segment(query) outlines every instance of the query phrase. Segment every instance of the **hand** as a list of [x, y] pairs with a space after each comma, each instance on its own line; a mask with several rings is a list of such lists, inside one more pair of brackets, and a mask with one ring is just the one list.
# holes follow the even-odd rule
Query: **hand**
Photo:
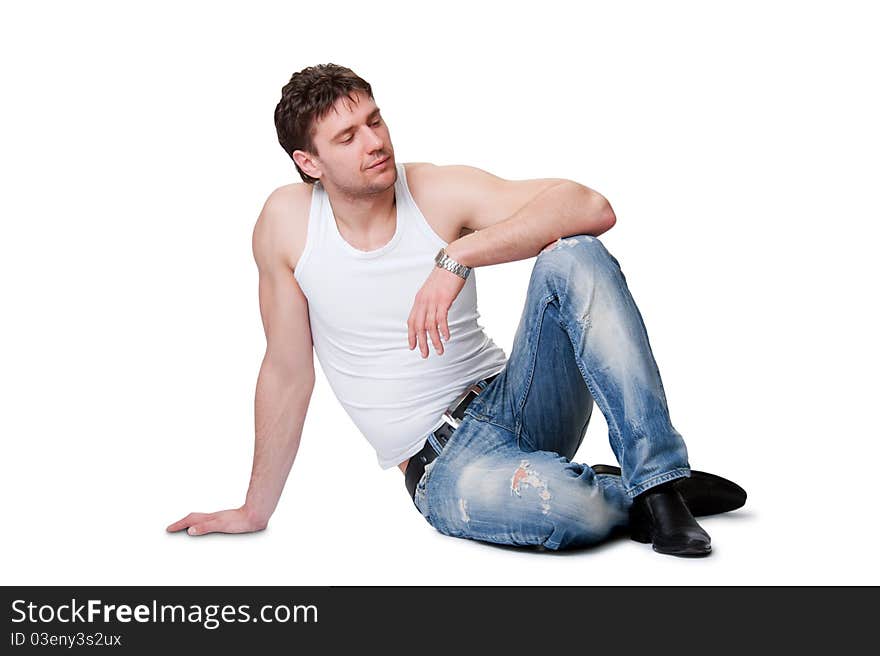
[[175, 532], [188, 527], [187, 534], [192, 535], [200, 535], [214, 532], [225, 533], [242, 533], [258, 531], [266, 528], [268, 520], [259, 520], [243, 508], [231, 509], [209, 514], [203, 513], [192, 513], [165, 528], [169, 532]]
[[428, 278], [416, 295], [413, 307], [407, 321], [409, 346], [411, 351], [418, 343], [423, 358], [428, 357], [428, 347], [427, 334], [429, 334], [439, 356], [443, 354], [440, 331], [447, 342], [450, 337], [447, 318], [449, 308], [467, 281], [448, 270], [435, 266]]

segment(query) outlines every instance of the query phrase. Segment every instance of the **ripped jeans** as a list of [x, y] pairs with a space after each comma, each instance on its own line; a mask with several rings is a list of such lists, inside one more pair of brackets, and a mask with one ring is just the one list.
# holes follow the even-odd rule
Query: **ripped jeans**
[[[509, 545], [533, 545], [555, 550], [597, 543], [627, 524], [632, 497], [663, 482], [691, 475], [684, 439], [671, 424], [665, 394], [642, 317], [630, 293], [618, 261], [596, 237], [577, 235], [559, 240], [537, 256], [529, 282], [525, 306], [505, 368], [467, 408], [464, 417], [440, 454], [428, 464], [415, 492], [414, 504], [433, 528], [446, 535]], [[621, 468], [621, 475], [596, 474], [589, 465], [571, 461], [584, 437], [595, 400], [608, 423], [610, 444]]]

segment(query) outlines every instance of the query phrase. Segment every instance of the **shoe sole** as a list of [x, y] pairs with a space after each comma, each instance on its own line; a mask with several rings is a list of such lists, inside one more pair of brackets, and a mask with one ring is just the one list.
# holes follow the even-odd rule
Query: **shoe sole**
[[[742, 507], [746, 503], [747, 495], [744, 489], [732, 481], [710, 473], [695, 470], [691, 470], [691, 477], [681, 478], [676, 481], [676, 487], [681, 494], [693, 516], [704, 516], [728, 512]], [[595, 473], [621, 476], [621, 469], [616, 466], [599, 464], [591, 466]], [[650, 542], [649, 538], [644, 542]]]
[[658, 549], [656, 545], [653, 545], [653, 551], [666, 555], [693, 557], [707, 556], [707, 555], [711, 554], [711, 546], [705, 549], [684, 550], [678, 551]]
[[711, 545], [704, 549], [667, 550], [652, 544], [653, 541], [649, 535], [639, 534], [633, 532], [629, 537], [634, 541], [645, 544], [651, 544], [654, 551], [665, 555], [686, 556], [703, 556], [711, 553]]

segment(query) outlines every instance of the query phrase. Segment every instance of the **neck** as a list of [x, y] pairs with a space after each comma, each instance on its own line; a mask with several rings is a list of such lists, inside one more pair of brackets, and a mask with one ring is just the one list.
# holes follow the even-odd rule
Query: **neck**
[[393, 224], [396, 217], [396, 201], [394, 184], [386, 189], [379, 192], [355, 196], [340, 189], [327, 189], [327, 193], [330, 204], [338, 224], [354, 234], [363, 235], [367, 240], [371, 236], [381, 234], [389, 224]]

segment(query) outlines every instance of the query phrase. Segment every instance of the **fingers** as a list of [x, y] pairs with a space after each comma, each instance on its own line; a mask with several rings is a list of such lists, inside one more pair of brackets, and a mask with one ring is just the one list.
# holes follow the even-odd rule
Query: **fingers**
[[424, 321], [422, 321], [420, 326], [417, 327], [417, 333], [419, 349], [421, 353], [422, 358], [427, 358], [429, 354], [428, 349], [425, 325]]
[[438, 308], [437, 319], [438, 324], [442, 329], [442, 334], [445, 341], [448, 341], [450, 336], [448, 324], [448, 310], [444, 308]]
[[187, 534], [194, 536], [215, 532], [236, 533], [248, 532], [252, 528], [245, 522], [239, 521], [235, 511], [222, 511], [215, 513], [191, 513], [184, 518], [168, 526], [166, 530], [170, 532], [175, 532], [187, 527]]
[[193, 536], [215, 533], [237, 534], [254, 532], [264, 530], [267, 525], [266, 521], [259, 522], [249, 519], [239, 510], [228, 510], [216, 514], [212, 517], [190, 527], [187, 532]]
[[443, 355], [443, 348], [437, 326], [437, 319], [436, 308], [434, 308], [428, 313], [427, 322], [427, 327], [431, 340], [438, 355]]
[[213, 514], [199, 513], [190, 513], [190, 514], [166, 527], [166, 531], [171, 532], [175, 532], [191, 526], [205, 520], [206, 518], [213, 517]]
[[426, 322], [425, 317], [426, 313], [425, 306], [417, 301], [411, 312], [410, 316], [407, 322], [408, 330], [409, 347], [411, 351], [417, 344], [423, 358], [426, 358], [428, 354], [427, 341], [425, 331]]
[[417, 301], [412, 310], [409, 318], [407, 322], [408, 328], [408, 338], [410, 350], [418, 346], [423, 358], [427, 356], [427, 349], [425, 337], [425, 309], [423, 305]]
[[212, 518], [192, 526], [187, 531], [189, 535], [201, 535], [213, 532], [224, 532], [224, 523], [222, 519], [216, 518]]
[[413, 350], [418, 345], [422, 358], [427, 358], [429, 354], [429, 335], [435, 351], [439, 356], [444, 353], [443, 341], [449, 341], [450, 333], [448, 325], [448, 308], [438, 304], [432, 307], [417, 301], [413, 308], [407, 321], [409, 350]]
[[[416, 320], [410, 332], [415, 336], [415, 342], [418, 346], [421, 353], [422, 358], [427, 358], [429, 354], [429, 335], [435, 351], [439, 355], [443, 355], [444, 352], [443, 341], [449, 339], [449, 330], [446, 320], [446, 312], [443, 313], [442, 321], [438, 321], [436, 312], [430, 312], [424, 320]], [[413, 338], [411, 336], [410, 341], [410, 349], [414, 348]], [[444, 339], [441, 338], [441, 326]]]
[[417, 314], [408, 319], [408, 337], [410, 350], [418, 346], [423, 358], [427, 356], [427, 349], [425, 337], [425, 323], [423, 319], [419, 319]]

